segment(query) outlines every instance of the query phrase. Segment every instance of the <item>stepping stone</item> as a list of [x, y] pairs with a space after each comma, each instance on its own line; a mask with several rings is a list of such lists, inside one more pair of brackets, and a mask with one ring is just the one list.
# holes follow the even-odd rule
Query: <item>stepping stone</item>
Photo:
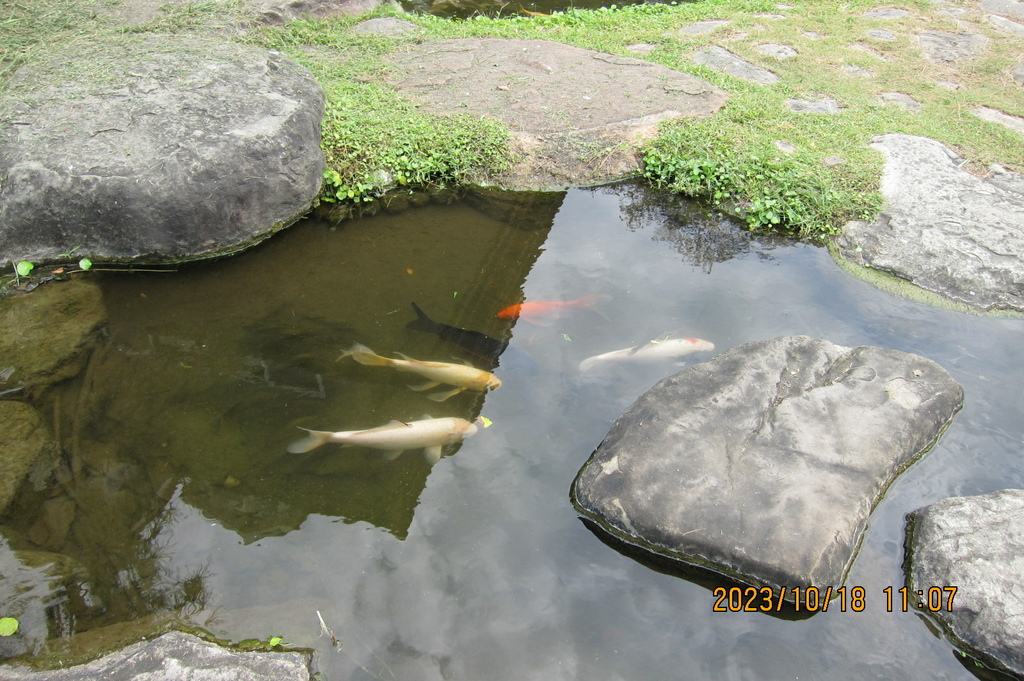
[[965, 160], [937, 140], [901, 134], [889, 134], [877, 137], [870, 146], [883, 152], [886, 158], [881, 184], [884, 206], [878, 219], [871, 223], [853, 221], [844, 226], [844, 234], [836, 240], [842, 257], [854, 263], [887, 272], [946, 298], [980, 310], [1009, 310], [1024, 312], [1024, 231], [1024, 195], [1004, 188], [1003, 184], [974, 176], [962, 167]]
[[908, 15], [910, 13], [906, 10], [893, 8], [883, 8], [869, 11], [862, 15], [863, 18], [870, 19], [891, 19], [900, 18]]
[[778, 75], [768, 70], [750, 63], [731, 52], [719, 46], [711, 46], [697, 52], [693, 57], [694, 63], [704, 65], [713, 70], [738, 78], [761, 84], [774, 84], [780, 80]]
[[1024, 19], [1024, 3], [1016, 0], [983, 0], [980, 6], [983, 10], [1003, 15], [1016, 17]]
[[953, 34], [937, 31], [926, 31], [919, 34], [918, 39], [922, 46], [925, 58], [935, 63], [964, 61], [982, 52], [989, 45], [989, 39], [983, 35], [970, 33]]
[[886, 104], [894, 104], [915, 112], [920, 110], [922, 104], [905, 93], [889, 92], [885, 92], [878, 95], [879, 99]]
[[1014, 80], [1020, 85], [1024, 85], [1024, 62], [1022, 62], [1016, 66], [1011, 73]]
[[841, 347], [822, 339], [794, 336], [747, 343], [658, 382], [619, 417], [574, 481], [571, 493], [576, 510], [601, 530], [632, 545], [679, 563], [698, 565], [757, 586], [766, 585], [791, 600], [793, 586], [842, 585], [856, 554], [872, 509], [898, 475], [929, 448], [963, 403], [963, 388], [938, 364], [919, 356], [877, 347]]
[[[1024, 674], [1024, 590], [1020, 583], [1024, 550], [1024, 490], [1006, 489], [986, 495], [948, 498], [908, 514], [906, 541], [911, 610], [926, 613], [938, 623], [957, 647], [990, 667], [1019, 676]], [[956, 587], [954, 594], [949, 587]]]
[[786, 101], [788, 106], [793, 112], [802, 113], [837, 114], [842, 110], [835, 99], [829, 98], [824, 98], [815, 101], [800, 99], [790, 99]]
[[417, 32], [420, 30], [415, 24], [404, 20], [392, 17], [384, 17], [382, 18], [374, 18], [361, 22], [352, 28], [353, 33], [364, 35], [377, 35], [395, 37]]
[[1002, 125], [1024, 135], [1024, 118], [1016, 117], [988, 107], [981, 107], [972, 111], [975, 115], [984, 120]]
[[882, 29], [871, 29], [866, 32], [868, 36], [879, 40], [888, 41], [893, 41], [896, 39], [896, 35], [889, 31]]
[[827, 37], [822, 34], [812, 31], [806, 31], [801, 34], [805, 37], [811, 40], [818, 40]]
[[790, 143], [780, 140], [774, 140], [774, 146], [780, 151], [787, 154], [792, 154], [798, 151], [796, 147]]
[[1024, 37], [1024, 25], [1018, 23], [997, 15], [988, 15], [987, 20], [998, 30], [1004, 33], [1020, 37]]
[[711, 115], [723, 105], [727, 93], [693, 76], [640, 59], [588, 50], [550, 41], [472, 38], [426, 41], [388, 56], [389, 79], [400, 94], [430, 112], [448, 115], [454, 111], [495, 119], [512, 126], [512, 150], [518, 160], [496, 180], [507, 188], [526, 190], [561, 190], [573, 185], [600, 184], [635, 174], [639, 171], [638, 149], [657, 134], [659, 123], [679, 117]]
[[781, 60], [797, 56], [798, 52], [790, 46], [771, 43], [765, 44], [757, 45], [754, 49], [763, 55], [774, 57]]
[[731, 23], [729, 20], [707, 20], [696, 22], [672, 32], [676, 35], [694, 36], [711, 32], [723, 27]]

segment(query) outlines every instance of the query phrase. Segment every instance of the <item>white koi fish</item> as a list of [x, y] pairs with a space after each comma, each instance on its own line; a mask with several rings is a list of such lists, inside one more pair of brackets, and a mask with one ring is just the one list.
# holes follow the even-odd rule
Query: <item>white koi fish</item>
[[690, 338], [669, 338], [662, 340], [656, 340], [630, 348], [623, 349], [589, 357], [582, 361], [578, 367], [581, 372], [586, 371], [596, 365], [605, 363], [624, 362], [642, 363], [663, 361], [678, 358], [695, 352], [710, 351], [714, 350], [715, 345], [705, 340]]
[[495, 389], [501, 385], [501, 381], [491, 373], [474, 367], [468, 364], [458, 364], [416, 360], [398, 352], [402, 359], [387, 358], [376, 354], [366, 346], [357, 343], [341, 355], [338, 359], [350, 356], [361, 364], [373, 366], [391, 366], [399, 371], [414, 373], [428, 379], [427, 383], [408, 387], [417, 391], [428, 390], [442, 384], [457, 386], [454, 390], [439, 392], [426, 396], [433, 401], [442, 402], [466, 389], [485, 391]]
[[458, 417], [431, 418], [427, 417], [421, 420], [406, 422], [392, 419], [388, 424], [370, 429], [338, 432], [307, 430], [307, 436], [288, 445], [288, 453], [304, 453], [328, 443], [337, 443], [345, 447], [365, 447], [385, 451], [384, 457], [391, 461], [405, 450], [423, 448], [425, 460], [432, 465], [440, 460], [443, 446], [458, 442], [478, 432], [478, 425], [486, 425], [482, 419], [471, 422]]

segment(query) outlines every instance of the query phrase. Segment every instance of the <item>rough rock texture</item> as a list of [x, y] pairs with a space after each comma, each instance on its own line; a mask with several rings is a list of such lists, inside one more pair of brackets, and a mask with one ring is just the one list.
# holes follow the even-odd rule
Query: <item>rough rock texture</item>
[[55, 53], [47, 65], [19, 71], [0, 103], [0, 260], [44, 262], [87, 256], [96, 261], [179, 261], [234, 252], [266, 237], [306, 213], [320, 189], [324, 164], [319, 142], [324, 103], [322, 89], [305, 70], [278, 53], [245, 46], [182, 37], [150, 35], [112, 45], [100, 42], [76, 45], [75, 54]]
[[710, 115], [724, 104], [726, 93], [697, 78], [641, 60], [592, 51], [551, 42], [534, 40], [468, 39], [427, 42], [389, 57], [396, 70], [395, 84], [403, 95], [421, 104], [425, 110], [446, 114], [456, 111], [486, 116], [514, 125], [512, 132], [520, 158], [511, 171], [498, 179], [505, 189], [560, 190], [568, 187], [605, 182], [635, 174], [640, 170], [637, 155], [641, 144], [655, 136], [659, 122], [678, 117]]
[[100, 286], [95, 281], [77, 278], [67, 282], [50, 282], [25, 295], [15, 295], [0, 300], [0, 349], [0, 369], [6, 378], [0, 385], [0, 390], [22, 389], [14, 394], [19, 398], [76, 375], [82, 368], [95, 331], [107, 320]]
[[179, 632], [169, 632], [152, 641], [143, 641], [90, 663], [59, 670], [36, 672], [23, 668], [7, 668], [3, 670], [4, 679], [11, 681], [90, 681], [97, 679], [108, 681], [219, 681], [309, 681], [312, 677], [309, 655], [296, 652], [274, 653], [242, 653], [230, 651], [191, 635]]
[[769, 70], [750, 63], [733, 53], [719, 46], [710, 46], [695, 53], [693, 57], [694, 63], [705, 65], [712, 70], [725, 73], [731, 76], [761, 84], [774, 84], [780, 80], [778, 75]]
[[0, 516], [2, 516], [15, 497], [22, 483], [38, 458], [52, 448], [52, 441], [40, 415], [32, 406], [25, 403], [12, 401], [0, 401]]
[[621, 415], [575, 480], [571, 494], [578, 511], [617, 538], [672, 560], [698, 565], [761, 587], [841, 585], [852, 563], [872, 509], [898, 474], [929, 448], [963, 403], [963, 389], [936, 363], [914, 355], [873, 347], [844, 348], [823, 340], [797, 336], [747, 343], [659, 382]]
[[[908, 544], [910, 597], [940, 623], [957, 646], [988, 665], [1024, 676], [1024, 586], [1020, 583], [1024, 570], [1024, 490], [1008, 489], [981, 496], [950, 498], [908, 514]], [[949, 592], [943, 589], [941, 601], [929, 603], [929, 588], [957, 586], [951, 609], [947, 609]], [[922, 597], [916, 597], [916, 591], [923, 591]]]
[[1024, 311], [1024, 195], [962, 170], [963, 160], [941, 143], [927, 138], [896, 134], [877, 137], [873, 145], [887, 155], [881, 190], [886, 204], [876, 223], [852, 222], [845, 226], [845, 235], [837, 240], [841, 256], [853, 262], [893, 274], [922, 288], [982, 310], [1007, 309]]
[[388, 0], [256, 0], [251, 4], [259, 16], [261, 22], [269, 24], [283, 24], [295, 19], [319, 19], [336, 16], [358, 16], [369, 12], [381, 4], [385, 4]]

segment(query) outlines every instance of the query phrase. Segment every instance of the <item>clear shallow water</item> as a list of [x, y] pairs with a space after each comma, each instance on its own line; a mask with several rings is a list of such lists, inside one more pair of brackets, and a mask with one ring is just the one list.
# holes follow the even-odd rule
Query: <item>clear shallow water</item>
[[[178, 274], [108, 278], [103, 287], [111, 316], [107, 339], [74, 389], [82, 465], [77, 515], [64, 550], [107, 575], [96, 593], [117, 599], [121, 618], [180, 605], [189, 620], [231, 639], [281, 637], [291, 644], [316, 648], [327, 679], [926, 679], [974, 678], [917, 614], [886, 611], [883, 588], [902, 586], [903, 518], [909, 511], [951, 495], [979, 494], [1024, 484], [1021, 320], [977, 318], [897, 299], [841, 272], [822, 248], [757, 241], [734, 226], [688, 208], [664, 209], [652, 195], [628, 186], [549, 195], [536, 212], [553, 215], [551, 230], [530, 228], [520, 219], [462, 205], [424, 208], [330, 227], [306, 221], [245, 256]], [[581, 524], [568, 501], [568, 485], [617, 416], [658, 379], [677, 370], [673, 366], [578, 373], [578, 363], [589, 355], [630, 346], [675, 330], [716, 343], [716, 352], [690, 357], [698, 362], [747, 341], [792, 334], [809, 334], [844, 345], [872, 344], [921, 354], [943, 365], [965, 387], [965, 406], [933, 450], [894, 484], [871, 518], [870, 530], [846, 585], [866, 588], [865, 612], [827, 612], [796, 623], [750, 613], [713, 613], [708, 587], [654, 571], [604, 545]], [[355, 340], [389, 356], [396, 350], [421, 359], [449, 360], [458, 348], [407, 328], [413, 299], [437, 320], [511, 339], [497, 371], [504, 385], [489, 395], [463, 394], [439, 405], [406, 388], [418, 378], [335, 358]], [[301, 426], [331, 430], [368, 427], [423, 415], [487, 416], [493, 423], [430, 468], [413, 450], [388, 463], [365, 451], [328, 446], [299, 458], [284, 451]], [[594, 292], [609, 296], [600, 311], [566, 310], [546, 326], [497, 319], [495, 312], [518, 301], [571, 300]], [[134, 508], [128, 520], [103, 516], [99, 508]], [[322, 633], [317, 611], [342, 644], [336, 649]]]

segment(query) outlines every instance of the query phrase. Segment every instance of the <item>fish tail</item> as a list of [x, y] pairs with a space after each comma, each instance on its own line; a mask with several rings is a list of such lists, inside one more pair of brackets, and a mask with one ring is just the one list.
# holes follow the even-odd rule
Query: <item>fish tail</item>
[[598, 293], [587, 295], [582, 297], [576, 301], [579, 306], [592, 311], [609, 321], [611, 320], [597, 306], [610, 300], [611, 296], [606, 294]]
[[377, 355], [369, 348], [356, 342], [343, 356], [350, 356], [360, 364], [372, 366], [385, 366], [391, 363], [391, 359]]
[[435, 333], [438, 325], [438, 323], [429, 318], [426, 314], [415, 302], [410, 302], [418, 318], [407, 323], [407, 328], [431, 333]]
[[293, 442], [288, 446], [287, 451], [290, 453], [296, 454], [308, 452], [329, 442], [333, 433], [326, 431], [316, 431], [303, 428], [308, 433], [306, 437], [300, 439]]

